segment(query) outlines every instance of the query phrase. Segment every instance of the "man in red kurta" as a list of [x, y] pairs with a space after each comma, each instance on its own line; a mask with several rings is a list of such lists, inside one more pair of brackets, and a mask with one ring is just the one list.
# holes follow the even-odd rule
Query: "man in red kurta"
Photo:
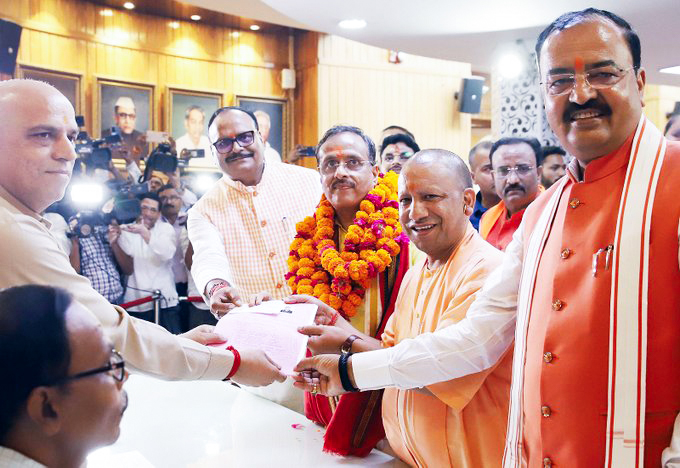
[[493, 144], [489, 156], [492, 166], [492, 171], [495, 188], [501, 199], [499, 203], [488, 210], [482, 217], [480, 223], [480, 234], [489, 243], [500, 250], [504, 250], [510, 242], [514, 233], [521, 223], [525, 210], [529, 204], [535, 200], [542, 190], [540, 186], [541, 170], [541, 150], [540, 143], [534, 138], [507, 137], [499, 140]]
[[[642, 116], [645, 71], [640, 66], [640, 39], [626, 21], [608, 12], [591, 9], [564, 14], [544, 30], [536, 44], [548, 121], [564, 148], [575, 157], [566, 176], [529, 207], [506, 253], [504, 264], [487, 282], [462, 323], [401, 343], [390, 349], [358, 354], [347, 361], [348, 385], [364, 390], [393, 385], [405, 388], [429, 384], [478, 371], [494, 363], [516, 336], [520, 346], [515, 345], [511, 408], [504, 466], [550, 467], [555, 466], [659, 467], [663, 449], [672, 444], [674, 422], [680, 410], [680, 339], [680, 273], [679, 242], [680, 202], [675, 189], [680, 176], [680, 145], [663, 139], [659, 131]], [[345, 388], [336, 376], [337, 364], [320, 356], [299, 366], [316, 368], [326, 377], [323, 390], [331, 395]], [[625, 242], [628, 216], [641, 214], [637, 242]], [[632, 250], [641, 252], [634, 269], [626, 267], [627, 254]], [[632, 289], [640, 292], [638, 301], [625, 303], [618, 300]], [[631, 329], [641, 330], [632, 340], [617, 340]], [[627, 203], [633, 193], [647, 193], [636, 205]], [[628, 423], [632, 414], [634, 425], [618, 425], [620, 416]], [[618, 404], [636, 392], [628, 407]], [[634, 319], [624, 327], [619, 326], [621, 319]], [[619, 382], [622, 374], [633, 378]], [[635, 172], [641, 166], [650, 172]]]

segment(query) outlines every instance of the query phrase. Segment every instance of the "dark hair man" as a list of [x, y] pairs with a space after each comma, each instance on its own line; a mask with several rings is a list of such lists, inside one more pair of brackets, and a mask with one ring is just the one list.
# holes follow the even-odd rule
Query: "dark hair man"
[[183, 150], [198, 149], [203, 149], [206, 156], [209, 151], [210, 143], [207, 136], [204, 134], [205, 126], [205, 112], [199, 105], [191, 105], [185, 109], [184, 127], [187, 132], [176, 139], [176, 149], [178, 157], [182, 157]]
[[0, 466], [30, 466], [73, 467], [82, 466], [88, 453], [98, 447], [111, 444], [118, 438], [120, 421], [127, 406], [127, 394], [122, 388], [127, 376], [124, 360], [105, 336], [101, 326], [93, 315], [71, 297], [66, 291], [48, 286], [28, 285], [0, 290], [0, 372], [3, 376], [0, 383]]
[[[127, 96], [120, 96], [114, 104], [114, 118], [115, 126], [119, 128], [122, 141], [122, 150], [124, 158], [131, 163], [139, 164], [140, 160], [145, 160], [148, 153], [148, 146], [146, 142], [145, 135], [136, 129], [136, 120], [137, 116], [136, 109], [133, 99]], [[111, 135], [111, 128], [102, 129], [102, 137]]]
[[[0, 216], [2, 227], [0, 235], [0, 288], [36, 283], [62, 287], [99, 319], [107, 335], [131, 366], [143, 372], [167, 379], [224, 379], [232, 369], [235, 357], [231, 352], [197, 344], [218, 341], [219, 337], [202, 329], [196, 329], [179, 338], [152, 324], [130, 317], [123, 309], [113, 306], [92, 288], [88, 280], [74, 271], [66, 255], [48, 229], [49, 224], [41, 214], [49, 205], [62, 198], [70, 179], [76, 155], [73, 144], [78, 132], [73, 107], [59, 91], [46, 83], [29, 80], [9, 80], [0, 83], [0, 113], [14, 116], [0, 127]], [[245, 384], [258, 385], [268, 384], [280, 376], [280, 371], [269, 363], [262, 350], [240, 350], [241, 364], [233, 378]]]
[[[161, 291], [160, 316], [160, 324], [173, 333], [179, 333], [181, 329], [179, 313], [178, 296], [175, 285], [172, 263], [177, 250], [178, 239], [174, 229], [169, 223], [160, 220], [161, 212], [160, 197], [155, 193], [149, 192], [140, 196], [141, 215], [136, 223], [121, 226], [122, 232], [118, 242], [121, 248], [133, 261], [133, 272], [129, 277], [124, 302], [130, 302], [153, 294], [156, 289]], [[128, 307], [127, 310], [148, 321], [154, 321], [154, 305], [152, 301], [140, 305]]]
[[411, 157], [421, 149], [418, 145], [410, 136], [404, 134], [395, 134], [385, 138], [382, 143], [381, 147], [380, 166], [380, 172], [385, 173], [392, 171], [399, 174], [403, 166], [408, 160]]
[[483, 141], [478, 143], [470, 150], [468, 160], [472, 178], [474, 183], [479, 187], [473, 212], [470, 217], [470, 221], [474, 228], [479, 230], [479, 223], [482, 216], [489, 208], [498, 204], [501, 200], [496, 192], [492, 172], [492, 167], [489, 155], [493, 142], [491, 141]]
[[544, 188], [547, 189], [551, 187], [555, 182], [565, 175], [568, 160], [567, 159], [566, 152], [561, 148], [557, 146], [546, 146], [542, 148], [542, 172], [541, 181]]
[[[218, 318], [261, 291], [268, 291], [277, 299], [282, 299], [291, 293], [290, 288], [284, 277], [288, 270], [287, 259], [290, 245], [295, 235], [295, 225], [315, 209], [321, 194], [318, 172], [289, 164], [265, 164], [264, 145], [255, 114], [239, 107], [224, 107], [216, 111], [209, 121], [209, 136], [213, 153], [224, 176], [188, 211], [188, 232], [193, 250], [192, 274], [198, 289], [210, 304], [212, 313]], [[303, 396], [289, 382], [284, 385], [265, 390], [261, 395], [302, 412]]]
[[642, 113], [645, 70], [640, 66], [640, 38], [625, 20], [609, 12], [591, 8], [564, 14], [548, 26], [539, 37], [536, 47], [547, 118], [562, 147], [573, 157], [566, 175], [528, 208], [521, 228], [507, 249], [503, 265], [488, 280], [462, 323], [408, 340], [390, 349], [358, 354], [348, 360], [343, 388], [337, 360], [319, 355], [300, 364], [320, 371], [328, 394], [340, 394], [344, 388], [419, 387], [485, 369], [497, 361], [514, 339], [513, 380], [504, 466], [508, 468], [523, 466], [659, 466], [668, 460], [662, 451], [672, 443], [677, 455], [680, 433], [673, 428], [680, 409], [680, 374], [674, 371], [680, 351], [678, 305], [680, 301], [679, 241], [680, 201], [674, 189], [680, 177], [680, 144], [668, 141]]
[[494, 143], [490, 151], [490, 159], [492, 166], [492, 175], [497, 194], [501, 197], [501, 201], [484, 214], [480, 222], [480, 233], [484, 239], [500, 250], [504, 250], [510, 242], [514, 233], [520, 225], [526, 208], [540, 194], [541, 160], [541, 148], [539, 142], [534, 138], [507, 137], [501, 139]]

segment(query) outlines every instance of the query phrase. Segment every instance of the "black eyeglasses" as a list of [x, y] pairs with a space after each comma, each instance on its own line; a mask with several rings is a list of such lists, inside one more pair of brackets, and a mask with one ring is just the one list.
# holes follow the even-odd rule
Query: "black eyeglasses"
[[213, 143], [213, 145], [219, 154], [226, 154], [230, 152], [233, 147], [233, 143], [236, 142], [242, 147], [250, 146], [254, 142], [255, 138], [255, 131], [248, 131], [237, 135], [233, 138], [225, 137]]
[[71, 376], [67, 376], [59, 379], [50, 384], [50, 386], [64, 383], [68, 381], [89, 377], [96, 374], [108, 372], [117, 381], [122, 382], [125, 378], [125, 362], [123, 357], [113, 348], [108, 365], [101, 367], [81, 372]]

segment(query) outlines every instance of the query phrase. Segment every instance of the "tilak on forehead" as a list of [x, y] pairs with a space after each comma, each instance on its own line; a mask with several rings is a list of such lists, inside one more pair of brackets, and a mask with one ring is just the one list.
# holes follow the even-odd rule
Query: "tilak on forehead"
[[574, 60], [574, 68], [576, 72], [583, 72], [585, 68], [585, 66], [584, 61], [582, 57], [576, 57]]

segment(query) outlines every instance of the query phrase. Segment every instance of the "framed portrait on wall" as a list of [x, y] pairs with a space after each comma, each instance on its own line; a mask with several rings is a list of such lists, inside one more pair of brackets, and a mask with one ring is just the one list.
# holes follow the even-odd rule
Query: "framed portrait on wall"
[[281, 155], [288, 150], [288, 137], [289, 133], [288, 124], [287, 100], [283, 99], [255, 97], [249, 96], [236, 96], [235, 102], [237, 106], [243, 107], [251, 111], [262, 111], [269, 115], [271, 126], [268, 136], [263, 134], [266, 139], [267, 143]]
[[166, 95], [166, 128], [175, 141], [178, 157], [185, 159], [190, 156], [194, 159], [205, 158], [208, 162], [210, 153], [210, 142], [208, 138], [208, 122], [213, 113], [222, 106], [222, 93], [187, 89], [172, 87], [168, 87]]
[[99, 134], [103, 137], [110, 135], [113, 127], [117, 127], [121, 135], [124, 147], [133, 157], [137, 161], [145, 158], [148, 152], [148, 146], [144, 137], [146, 130], [154, 130], [153, 112], [154, 98], [154, 85], [120, 81], [102, 78], [97, 78], [94, 104], [95, 110], [95, 134]]
[[18, 77], [42, 81], [52, 85], [62, 93], [69, 101], [73, 106], [77, 115], [81, 115], [83, 112], [82, 106], [83, 100], [81, 83], [82, 79], [82, 75], [76, 73], [46, 69], [25, 65], [18, 65]]

